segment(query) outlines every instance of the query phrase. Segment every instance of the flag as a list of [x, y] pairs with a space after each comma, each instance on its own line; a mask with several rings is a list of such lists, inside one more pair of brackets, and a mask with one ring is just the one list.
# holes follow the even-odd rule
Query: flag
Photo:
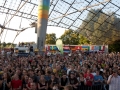
[[58, 49], [61, 53], [62, 55], [63, 53], [63, 43], [61, 39], [59, 39], [56, 41], [56, 45]]

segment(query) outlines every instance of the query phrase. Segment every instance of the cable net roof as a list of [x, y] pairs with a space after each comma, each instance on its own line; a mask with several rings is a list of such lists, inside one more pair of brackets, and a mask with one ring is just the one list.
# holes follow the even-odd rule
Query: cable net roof
[[[108, 37], [109, 39], [105, 42], [108, 42], [113, 39], [110, 39], [110, 33], [108, 36], [109, 31], [104, 31], [103, 29], [105, 28], [101, 28], [101, 26], [106, 24], [106, 23], [110, 25], [109, 30], [110, 28], [111, 27], [117, 25], [118, 28], [119, 28], [118, 22], [119, 24], [120, 20], [120, 0], [50, 0], [50, 6], [49, 13], [48, 26], [54, 26], [61, 27], [67, 29], [76, 30], [81, 33], [87, 36], [88, 38], [93, 40], [95, 38], [100, 41], [104, 40], [104, 37]], [[0, 13], [10, 14], [11, 15], [15, 14], [16, 11], [18, 11], [17, 15], [16, 13], [16, 16], [28, 19], [33, 22], [37, 21], [37, 12], [38, 0], [29, 0], [26, 2], [26, 1], [27, 0], [0, 0]], [[93, 22], [95, 24], [94, 27], [95, 28], [100, 31], [98, 32], [100, 33], [105, 33], [103, 34], [96, 35], [99, 33], [97, 32], [92, 33], [94, 32], [90, 29], [90, 24], [92, 25]], [[117, 17], [116, 18], [116, 20], [114, 23], [109, 21], [109, 19], [114, 18], [113, 16]], [[120, 38], [120, 33], [116, 34], [115, 32], [115, 37]], [[103, 18], [103, 21], [99, 20], [100, 16], [99, 13], [102, 13], [101, 17]], [[25, 3], [25, 1], [26, 3], [20, 10], [17, 9], [21, 6]], [[116, 29], [112, 29], [115, 31], [116, 31]], [[117, 28], [117, 32], [119, 32], [119, 31]], [[91, 15], [91, 17], [88, 16]], [[88, 24], [89, 26], [87, 26]], [[107, 26], [106, 28], [108, 28]]]

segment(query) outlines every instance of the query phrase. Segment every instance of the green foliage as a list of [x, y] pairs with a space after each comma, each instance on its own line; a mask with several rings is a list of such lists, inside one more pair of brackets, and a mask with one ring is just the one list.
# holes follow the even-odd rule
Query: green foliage
[[46, 39], [45, 43], [48, 44], [55, 44], [56, 42], [56, 34], [54, 33], [50, 34], [46, 34]]
[[114, 42], [110, 44], [109, 45], [109, 52], [120, 52], [120, 40], [118, 40]]
[[[17, 45], [15, 44], [10, 43], [2, 42], [4, 43], [0, 43], [0, 48], [8, 48], [15, 47]], [[12, 45], [12, 46], [11, 47], [11, 45]]]
[[[85, 20], [83, 20], [87, 22], [83, 22], [80, 26], [81, 29], [77, 31], [79, 32], [84, 36], [88, 38], [88, 41], [89, 39], [92, 43], [93, 44], [104, 44], [102, 43], [108, 44], [119, 39], [118, 35], [119, 37], [120, 35], [120, 30], [119, 32], [120, 28], [120, 18], [116, 17], [114, 13], [113, 12], [107, 13], [105, 13], [99, 9], [97, 10], [93, 10], [92, 8], [88, 14]], [[107, 15], [111, 15], [110, 17]], [[90, 23], [87, 23], [88, 22]]]
[[79, 44], [84, 44], [85, 45], [90, 44], [90, 42], [87, 38], [82, 35], [79, 35], [80, 39], [79, 40]]
[[67, 45], [68, 44], [69, 45], [73, 45], [86, 44], [90, 44], [90, 41], [85, 37], [77, 32], [73, 30], [66, 30], [62, 36], [60, 37], [63, 41], [63, 43]]
[[59, 38], [62, 39], [62, 40], [64, 44], [76, 45], [80, 42], [79, 41], [78, 33], [72, 30], [65, 30], [64, 34]]
[[2, 45], [3, 47], [7, 47], [5, 46], [7, 45], [4, 41]]

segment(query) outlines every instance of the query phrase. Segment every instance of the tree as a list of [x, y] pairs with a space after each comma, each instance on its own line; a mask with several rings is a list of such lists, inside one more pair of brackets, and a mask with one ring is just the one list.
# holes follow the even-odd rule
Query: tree
[[90, 42], [87, 38], [80, 34], [76, 31], [72, 30], [66, 30], [65, 33], [61, 36], [61, 40], [62, 39], [64, 44], [74, 45], [85, 44], [90, 44]]
[[75, 45], [76, 45], [80, 42], [79, 41], [78, 33], [73, 30], [65, 30], [64, 34], [59, 38], [62, 39], [64, 44]]
[[54, 33], [50, 34], [46, 34], [46, 39], [45, 43], [48, 44], [55, 44], [56, 42], [56, 34]]
[[109, 52], [120, 52], [120, 40], [117, 40], [113, 42], [114, 43], [109, 44]]
[[7, 44], [4, 42], [2, 44], [4, 49], [5, 46], [6, 47]]
[[82, 35], [79, 35], [80, 39], [79, 40], [79, 44], [85, 44], [83, 45], [87, 44], [90, 44], [90, 42], [87, 38]]

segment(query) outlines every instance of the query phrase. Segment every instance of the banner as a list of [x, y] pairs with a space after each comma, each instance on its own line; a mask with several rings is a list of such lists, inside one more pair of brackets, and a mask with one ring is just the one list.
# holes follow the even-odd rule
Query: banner
[[82, 47], [80, 46], [76, 46], [75, 49], [77, 50], [81, 50]]
[[99, 46], [94, 46], [94, 51], [99, 51]]

